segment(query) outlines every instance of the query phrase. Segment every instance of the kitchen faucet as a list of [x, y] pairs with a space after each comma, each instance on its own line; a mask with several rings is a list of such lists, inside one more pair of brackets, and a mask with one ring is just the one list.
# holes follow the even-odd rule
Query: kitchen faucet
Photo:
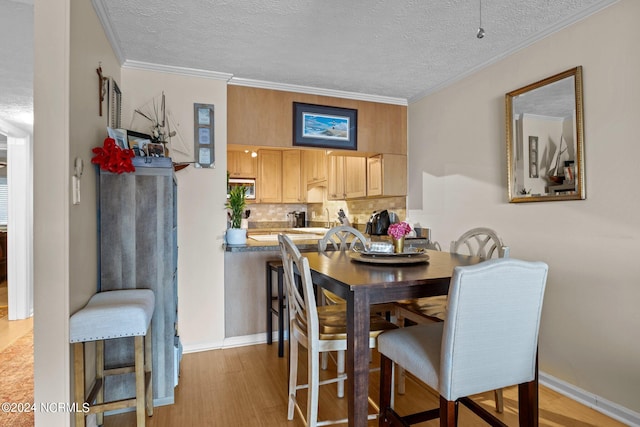
[[331, 228], [330, 221], [330, 215], [329, 210], [330, 209], [326, 208], [325, 209], [327, 216], [327, 228]]

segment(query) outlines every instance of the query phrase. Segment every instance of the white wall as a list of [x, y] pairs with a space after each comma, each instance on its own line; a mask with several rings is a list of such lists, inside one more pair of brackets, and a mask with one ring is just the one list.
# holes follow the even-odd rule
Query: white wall
[[148, 133], [147, 123], [138, 119], [134, 111], [165, 91], [166, 109], [170, 112], [180, 137], [185, 144], [179, 149], [188, 151], [183, 154], [170, 147], [170, 154], [175, 162], [193, 161], [193, 103], [213, 104], [215, 111], [215, 169], [196, 169], [191, 165], [176, 173], [178, 184], [178, 294], [179, 298], [178, 313], [179, 331], [185, 352], [220, 347], [224, 338], [224, 253], [222, 249], [223, 237], [226, 227], [226, 211], [224, 207], [226, 200], [226, 81], [129, 68], [122, 69], [123, 115], [123, 125], [133, 124], [140, 127], [136, 130]]
[[[640, 83], [640, 58], [638, 54], [640, 1], [624, 0], [515, 54], [441, 91], [409, 105], [409, 179], [408, 214], [412, 220], [432, 228], [433, 237], [446, 247], [466, 229], [477, 226], [488, 226], [496, 229], [510, 247], [513, 257], [548, 262], [550, 269], [540, 340], [540, 369], [550, 375], [633, 411], [640, 412], [640, 311], [637, 306], [640, 299], [638, 250], [640, 233], [640, 203], [635, 186], [640, 181], [638, 128]], [[508, 92], [578, 65], [583, 65], [586, 175], [586, 201], [511, 204], [507, 203], [505, 121], [504, 95]]]
[[[68, 402], [71, 394], [70, 355], [68, 337], [68, 316], [84, 305], [96, 290], [97, 280], [97, 243], [95, 173], [90, 164], [91, 148], [101, 145], [106, 133], [106, 117], [99, 117], [96, 69], [101, 61], [104, 73], [119, 78], [119, 65], [105, 36], [90, 3], [85, 1], [55, 0], [42, 1], [37, 0], [34, 9], [35, 30], [34, 125], [34, 347], [35, 403]], [[69, 194], [73, 160], [77, 157], [83, 158], [86, 166], [82, 179], [82, 204], [72, 205]], [[56, 413], [35, 412], [36, 425], [57, 426], [69, 425], [71, 414], [62, 412]]]

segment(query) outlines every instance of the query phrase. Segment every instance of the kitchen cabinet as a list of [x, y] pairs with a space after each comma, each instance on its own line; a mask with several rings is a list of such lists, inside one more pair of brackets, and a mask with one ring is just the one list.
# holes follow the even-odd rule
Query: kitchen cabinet
[[251, 156], [251, 152], [245, 153], [244, 151], [230, 150], [227, 153], [227, 169], [231, 178], [256, 178], [257, 166], [257, 162], [256, 158]]
[[326, 181], [327, 179], [327, 156], [325, 150], [303, 150], [302, 153], [303, 167], [306, 180], [306, 185], [311, 185]]
[[[177, 333], [177, 189], [171, 158], [152, 158], [152, 163], [144, 163], [144, 158], [136, 157], [133, 162], [136, 169], [133, 173], [115, 174], [103, 171], [99, 172], [98, 216], [99, 232], [99, 291], [144, 288], [153, 290], [155, 297], [155, 309], [152, 319], [153, 385], [154, 405], [172, 404], [174, 400], [174, 389], [177, 383], [181, 347]], [[105, 342], [105, 365], [109, 367], [133, 364], [133, 337], [110, 339]], [[135, 396], [134, 373], [109, 377], [106, 383], [106, 400], [117, 400]]]
[[293, 102], [298, 102], [354, 109], [358, 110], [358, 152], [407, 154], [407, 106], [383, 103], [276, 90], [236, 85], [230, 85], [227, 89], [227, 143], [233, 145], [255, 145], [288, 148], [292, 148], [293, 121], [292, 123]]
[[407, 160], [405, 155], [385, 154], [373, 156], [367, 158], [367, 196], [405, 196], [407, 192]]
[[341, 200], [365, 197], [367, 184], [366, 177], [366, 158], [359, 156], [329, 156], [328, 197], [329, 200]]
[[256, 202], [261, 203], [282, 203], [282, 150], [258, 150], [258, 176], [256, 180], [257, 187]]
[[284, 150], [282, 153], [282, 203], [303, 203], [306, 199], [306, 185], [303, 185], [304, 178], [302, 173], [301, 150]]
[[344, 158], [341, 156], [329, 156], [328, 161], [328, 191], [327, 198], [330, 200], [344, 200], [346, 197], [344, 186]]

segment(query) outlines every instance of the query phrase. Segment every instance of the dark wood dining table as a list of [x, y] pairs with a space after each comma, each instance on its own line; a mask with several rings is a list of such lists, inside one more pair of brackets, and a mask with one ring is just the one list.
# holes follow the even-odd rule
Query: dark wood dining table
[[[480, 258], [438, 251], [426, 250], [429, 257], [428, 263], [404, 264], [373, 264], [354, 261], [348, 252], [334, 251], [323, 253], [305, 253], [310, 266], [313, 283], [334, 293], [347, 301], [347, 346], [346, 369], [349, 380], [347, 384], [348, 408], [348, 425], [352, 427], [367, 426], [369, 378], [369, 327], [370, 305], [407, 299], [447, 294], [454, 267], [464, 265], [471, 265], [480, 262]], [[520, 425], [537, 426], [537, 410], [532, 413], [520, 414]], [[536, 390], [524, 390], [525, 393], [537, 396], [537, 381]], [[521, 390], [520, 399], [524, 398]]]

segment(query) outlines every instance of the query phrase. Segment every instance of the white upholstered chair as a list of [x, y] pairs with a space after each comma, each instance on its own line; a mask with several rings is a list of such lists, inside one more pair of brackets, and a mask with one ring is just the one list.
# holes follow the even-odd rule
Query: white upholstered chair
[[[296, 409], [309, 427], [340, 423], [345, 423], [347, 419], [318, 421], [318, 406], [319, 386], [344, 380], [346, 376], [343, 369], [336, 378], [319, 381], [320, 353], [332, 351], [345, 351], [347, 347], [346, 334], [346, 306], [342, 304], [316, 306], [316, 302], [307, 258], [302, 256], [297, 248], [289, 238], [282, 234], [278, 236], [283, 262], [285, 282], [289, 304], [290, 332], [289, 339], [290, 363], [288, 401], [288, 419], [292, 420]], [[379, 316], [371, 315], [369, 347], [375, 348], [377, 336], [383, 331], [397, 327]], [[307, 348], [308, 357], [307, 368], [308, 376], [306, 384], [297, 384], [299, 345]], [[296, 400], [297, 391], [304, 388], [308, 389], [305, 417]], [[378, 414], [372, 414], [369, 418], [374, 419]], [[299, 275], [299, 284], [295, 278]]]
[[[493, 258], [504, 258], [509, 256], [509, 248], [503, 244], [502, 240], [494, 230], [484, 227], [477, 227], [464, 232], [457, 240], [450, 242], [450, 252], [465, 255], [475, 256], [485, 260]], [[396, 303], [396, 313], [399, 319], [408, 319], [419, 324], [435, 321], [443, 321], [447, 313], [447, 295], [429, 297], [403, 301]], [[495, 405], [497, 413], [503, 412], [503, 401], [502, 390], [495, 390]], [[398, 368], [398, 389], [400, 393], [404, 393], [404, 384], [405, 378], [403, 368]]]
[[[411, 417], [411, 423], [440, 417], [440, 425], [453, 426], [457, 424], [457, 402], [463, 403], [492, 425], [501, 425], [495, 416], [473, 402], [468, 396], [517, 384], [528, 391], [536, 377], [537, 345], [542, 305], [547, 276], [548, 266], [541, 262], [528, 262], [509, 258], [491, 260], [471, 266], [456, 267], [449, 288], [448, 313], [444, 321], [406, 327], [384, 333], [378, 337], [378, 349], [381, 354], [380, 406], [381, 410], [380, 425], [408, 425], [409, 418], [398, 415], [390, 406], [392, 383], [392, 362], [399, 364], [440, 394], [440, 408]], [[531, 398], [519, 402], [521, 414], [533, 410], [538, 398]]]

